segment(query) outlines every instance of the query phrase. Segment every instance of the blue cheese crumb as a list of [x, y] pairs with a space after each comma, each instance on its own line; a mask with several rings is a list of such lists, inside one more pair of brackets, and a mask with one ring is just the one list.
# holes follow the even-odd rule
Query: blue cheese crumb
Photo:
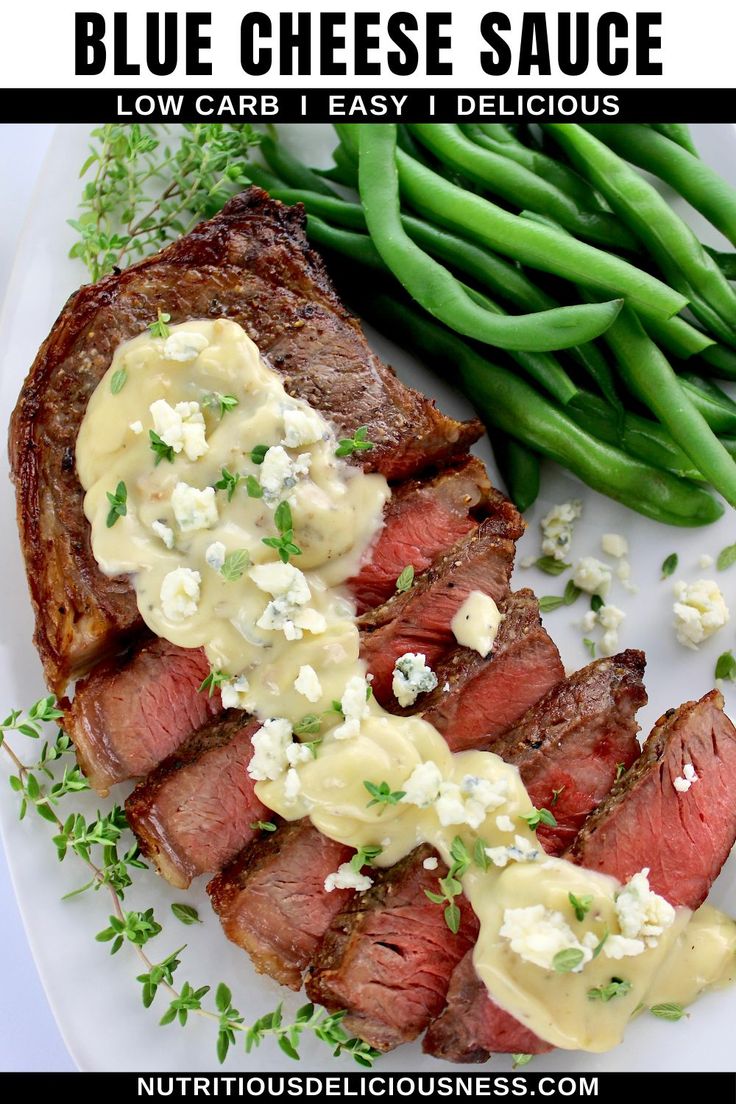
[[392, 682], [392, 690], [400, 706], [407, 707], [415, 703], [420, 693], [426, 693], [436, 688], [438, 684], [438, 677], [427, 664], [425, 655], [421, 653], [405, 653], [395, 663]]
[[371, 878], [354, 870], [349, 862], [340, 865], [337, 871], [331, 873], [325, 878], [324, 887], [325, 891], [329, 893], [337, 889], [348, 889], [362, 892], [370, 888], [373, 883]]

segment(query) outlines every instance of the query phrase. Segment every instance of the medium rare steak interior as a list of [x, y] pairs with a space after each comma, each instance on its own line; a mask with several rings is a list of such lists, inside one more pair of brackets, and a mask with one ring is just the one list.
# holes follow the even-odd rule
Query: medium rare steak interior
[[463, 454], [482, 431], [478, 422], [461, 424], [441, 414], [429, 400], [403, 385], [369, 348], [359, 324], [340, 303], [319, 257], [307, 247], [302, 209], [282, 206], [254, 187], [232, 199], [221, 213], [158, 253], [71, 295], [30, 370], [11, 420], [9, 449], [17, 500], [17, 517], [36, 622], [35, 640], [50, 688], [57, 693], [142, 628], [134, 597], [126, 579], [103, 577], [93, 557], [74, 457], [77, 434], [89, 399], [119, 344], [146, 330], [163, 303], [173, 322], [226, 317], [240, 323], [294, 396], [303, 398], [327, 416], [341, 435], [364, 425], [375, 448], [358, 454], [366, 470], [376, 470], [395, 481]]

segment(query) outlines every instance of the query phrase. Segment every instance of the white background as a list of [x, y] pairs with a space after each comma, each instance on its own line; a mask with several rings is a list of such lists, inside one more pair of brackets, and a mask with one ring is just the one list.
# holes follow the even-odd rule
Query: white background
[[[0, 1067], [2, 1071], [19, 1070], [72, 1071], [75, 1067], [68, 1054], [50, 1010], [21, 923], [14, 892], [8, 874], [4, 850], [0, 847], [0, 936], [4, 1021], [6, 1029], [0, 1032]], [[4, 297], [18, 239], [53, 129], [47, 125], [32, 126], [2, 125], [0, 129], [0, 212], [0, 301]], [[8, 1013], [12, 1008], [13, 1030], [8, 1030]]]
[[[591, 71], [578, 78], [562, 78], [553, 71], [549, 78], [505, 76], [503, 87], [518, 85], [602, 87], [662, 86], [669, 87], [733, 87], [733, 45], [736, 38], [736, 5], [728, 0], [659, 0], [659, 4], [650, 0], [589, 0], [585, 3], [559, 5], [548, 0], [500, 3], [448, 0], [419, 4], [406, 0], [366, 0], [355, 6], [340, 0], [282, 3], [265, 0], [254, 6], [233, 0], [178, 0], [177, 4], [163, 6], [180, 11], [212, 11], [213, 77], [185, 77], [182, 49], [180, 70], [169, 77], [113, 77], [111, 68], [99, 77], [74, 78], [74, 13], [77, 9], [105, 13], [128, 10], [131, 46], [130, 61], [142, 60], [141, 37], [145, 11], [155, 5], [107, 0], [28, 0], [20, 4], [5, 4], [0, 42], [0, 70], [3, 87], [114, 87], [155, 86], [259, 88], [279, 84], [273, 73], [261, 78], [246, 78], [239, 64], [239, 27], [244, 13], [253, 9], [277, 16], [280, 11], [377, 11], [388, 15], [396, 11], [414, 12], [422, 27], [422, 14], [427, 11], [453, 11], [453, 77], [431, 77], [431, 85], [492, 87], [492, 81], [483, 73], [477, 57], [483, 44], [478, 31], [481, 15], [490, 10], [506, 11], [518, 36], [519, 14], [525, 10], [549, 12], [550, 45], [554, 51], [554, 15], [558, 9], [589, 12], [593, 23], [601, 13], [614, 10], [630, 16], [639, 11], [663, 11], [663, 77], [634, 78], [628, 74], [614, 80]], [[403, 83], [416, 88], [428, 83], [419, 70], [413, 78], [363, 78], [311, 76], [306, 82], [310, 87], [349, 86], [395, 86]], [[305, 85], [305, 78], [294, 77], [281, 80], [282, 87]], [[347, 42], [349, 52], [350, 36], [348, 17]]]

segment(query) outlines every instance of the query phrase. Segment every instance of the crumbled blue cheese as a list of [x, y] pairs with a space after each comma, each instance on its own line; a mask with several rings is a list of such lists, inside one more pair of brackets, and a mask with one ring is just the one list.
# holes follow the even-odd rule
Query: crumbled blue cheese
[[313, 703], [317, 702], [322, 695], [322, 687], [316, 672], [311, 665], [301, 665], [298, 675], [294, 682], [294, 687], [296, 691], [304, 696], [309, 701]]
[[333, 730], [333, 737], [338, 740], [351, 738], [359, 734], [361, 721], [369, 715], [370, 709], [368, 701], [369, 695], [369, 684], [363, 676], [352, 676], [347, 682], [340, 702], [344, 721]]
[[581, 962], [571, 971], [578, 974], [593, 955], [593, 948], [587, 945], [588, 941], [580, 942], [560, 911], [547, 909], [542, 903], [522, 908], [508, 908], [504, 910], [503, 923], [500, 929], [500, 936], [510, 942], [511, 950], [525, 960], [546, 970], [553, 970], [555, 956], [562, 951], [574, 949], [582, 953]]
[[507, 815], [503, 814], [496, 817], [496, 825], [499, 831], [510, 833], [515, 831], [515, 825], [512, 819]]
[[618, 630], [626, 616], [625, 612], [613, 605], [604, 604], [597, 613], [598, 622], [604, 631], [599, 643], [600, 653], [604, 656], [611, 656], [618, 650], [619, 642]]
[[535, 862], [539, 856], [540, 850], [527, 838], [517, 834], [512, 845], [507, 845], [485, 848], [485, 853], [494, 865], [503, 868], [510, 862]]
[[205, 560], [208, 566], [212, 568], [215, 572], [220, 572], [224, 564], [226, 556], [226, 548], [223, 542], [219, 541], [215, 541], [208, 546], [205, 552]]
[[129, 428], [132, 433], [136, 435], [140, 435], [143, 431], [143, 424], [141, 420], [137, 420], [130, 423]]
[[259, 470], [259, 474], [264, 500], [271, 505], [281, 500], [288, 491], [295, 486], [300, 476], [308, 474], [311, 462], [311, 457], [309, 453], [300, 454], [293, 460], [281, 445], [277, 445], [268, 449]]
[[326, 621], [323, 615], [307, 606], [311, 598], [311, 592], [304, 574], [292, 564], [276, 561], [251, 567], [248, 574], [258, 588], [273, 597], [256, 623], [257, 627], [268, 630], [282, 631], [287, 640], [302, 639], [304, 629], [314, 634], [325, 632]]
[[699, 568], [704, 570], [712, 567], [714, 563], [714, 559], [711, 555], [707, 554], [702, 554], [698, 560], [698, 564]]
[[326, 431], [324, 422], [320, 414], [315, 409], [284, 409], [283, 416], [284, 427], [285, 431], [282, 444], [288, 448], [295, 448], [316, 443], [324, 438]]
[[476, 651], [484, 658], [491, 652], [500, 626], [504, 618], [494, 600], [485, 593], [476, 590], [471, 592], [462, 604], [451, 621], [451, 629], [458, 644]]
[[194, 361], [209, 344], [208, 339], [200, 333], [179, 328], [176, 332], [172, 333], [165, 339], [163, 347], [163, 354], [165, 358], [172, 361], [185, 363]]
[[164, 523], [158, 520], [154, 520], [151, 526], [153, 533], [160, 538], [167, 549], [173, 549], [175, 537], [172, 529]]
[[541, 521], [542, 537], [542, 550], [543, 554], [563, 561], [570, 552], [574, 522], [582, 515], [582, 502], [574, 500], [559, 505], [555, 505]]
[[272, 718], [265, 721], [261, 728], [252, 737], [253, 754], [247, 768], [249, 776], [256, 781], [275, 780], [279, 779], [288, 767], [287, 750], [293, 744], [291, 723], [285, 718]]
[[671, 904], [650, 889], [648, 878], [649, 868], [645, 868], [630, 879], [616, 897], [615, 906], [622, 934], [626, 939], [641, 940], [649, 947], [654, 947], [663, 933], [675, 920], [675, 910]]
[[150, 407], [154, 430], [165, 444], [171, 447], [176, 454], [183, 451], [188, 459], [194, 462], [206, 453], [209, 447], [206, 440], [206, 427], [199, 403], [195, 402], [178, 402], [174, 408], [165, 399], [158, 399]]
[[674, 779], [673, 784], [674, 788], [679, 792], [683, 793], [688, 791], [695, 782], [699, 781], [699, 778], [692, 763], [688, 763], [683, 766], [683, 774]]
[[674, 625], [678, 642], [685, 646], [694, 650], [704, 641], [725, 625], [730, 620], [730, 614], [722, 593], [714, 580], [698, 580], [690, 584], [679, 582], [675, 584]]
[[404, 653], [395, 663], [392, 682], [392, 690], [400, 706], [407, 707], [415, 703], [419, 694], [433, 690], [438, 684], [437, 676], [427, 664], [425, 655], [421, 653]]
[[249, 685], [245, 676], [241, 674], [235, 678], [228, 680], [220, 685], [221, 700], [224, 708], [244, 709], [248, 707], [248, 699]]
[[601, 541], [601, 545], [603, 553], [617, 559], [627, 557], [629, 553], [629, 547], [627, 539], [622, 534], [610, 533], [602, 534]]
[[476, 776], [466, 775], [460, 784], [450, 781], [441, 782], [439, 793], [434, 805], [437, 816], [443, 828], [455, 824], [466, 824], [474, 830], [480, 827], [486, 817], [488, 812], [504, 804], [508, 796], [508, 781], [503, 778], [493, 781]]
[[631, 583], [631, 570], [630, 563], [625, 559], [621, 559], [616, 567], [616, 576], [622, 583], [626, 591], [632, 594], [638, 593], [638, 585]]
[[415, 767], [411, 774], [401, 786], [405, 796], [401, 798], [401, 803], [414, 805], [420, 808], [425, 808], [431, 805], [439, 796], [443, 775], [438, 765], [433, 760], [428, 760]]
[[160, 596], [162, 611], [165, 617], [174, 622], [180, 622], [192, 616], [197, 612], [200, 595], [201, 576], [199, 572], [185, 567], [178, 567], [164, 576], [160, 590]]
[[211, 486], [200, 489], [179, 481], [172, 492], [171, 502], [176, 522], [182, 532], [192, 532], [211, 528], [218, 523], [218, 511], [215, 496], [215, 489]]
[[422, 864], [424, 869], [432, 871], [438, 869], [438, 860], [436, 856], [430, 856], [424, 859]]
[[580, 559], [576, 564], [573, 570], [573, 581], [575, 585], [585, 592], [605, 598], [610, 588], [612, 580], [612, 573], [610, 567], [593, 557], [588, 556]]
[[284, 780], [283, 791], [284, 799], [288, 805], [294, 804], [301, 791], [301, 779], [296, 769], [292, 767], [288, 769]]
[[349, 889], [362, 892], [370, 888], [373, 883], [371, 878], [354, 870], [349, 862], [340, 865], [337, 871], [329, 874], [325, 879], [324, 888], [326, 892], [331, 892], [336, 889]]

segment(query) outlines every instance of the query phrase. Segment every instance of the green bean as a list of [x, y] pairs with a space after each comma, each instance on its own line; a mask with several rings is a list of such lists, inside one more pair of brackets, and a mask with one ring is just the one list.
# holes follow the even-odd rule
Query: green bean
[[370, 234], [384, 261], [415, 300], [431, 313], [458, 331], [479, 340], [502, 348], [538, 352], [567, 347], [591, 340], [607, 329], [620, 309], [620, 300], [605, 304], [602, 311], [589, 315], [579, 306], [511, 317], [491, 314], [471, 299], [452, 274], [417, 246], [406, 234], [401, 224], [398, 177], [396, 165], [396, 127], [389, 124], [361, 124], [360, 129], [360, 157], [359, 174], [360, 194]]
[[[511, 159], [547, 181], [569, 196], [581, 209], [600, 212], [602, 207], [594, 191], [588, 183], [568, 166], [550, 157], [538, 150], [528, 147], [508, 133], [506, 128], [499, 124], [461, 124], [461, 129], [471, 140], [487, 149]], [[636, 248], [636, 240], [631, 238], [632, 246]], [[503, 138], [497, 132], [506, 132]], [[492, 127], [494, 134], [489, 133]]]
[[388, 296], [378, 296], [362, 302], [362, 312], [397, 341], [410, 347], [431, 361], [438, 361], [450, 369], [454, 378], [459, 375], [463, 387], [486, 424], [499, 428], [523, 444], [567, 468], [596, 490], [651, 518], [673, 525], [694, 526], [709, 524], [722, 516], [723, 506], [703, 488], [646, 464], [595, 438], [579, 427], [568, 414], [541, 396], [527, 383], [501, 367], [485, 359], [454, 334]]
[[736, 380], [736, 352], [721, 345], [714, 344], [702, 352], [697, 359], [702, 372], [708, 371], [718, 378]]
[[584, 429], [598, 439], [620, 447], [624, 452], [654, 466], [688, 479], [702, 481], [704, 476], [693, 466], [691, 459], [675, 444], [670, 435], [658, 422], [627, 411], [620, 420], [609, 405], [598, 396], [584, 391], [580, 391], [566, 408], [566, 412]]
[[642, 400], [669, 431], [673, 439], [691, 459], [694, 465], [732, 505], [736, 505], [736, 465], [710, 428], [702, 413], [697, 409], [681, 384], [665, 356], [647, 335], [636, 316], [630, 309], [624, 308], [616, 322], [608, 331], [605, 339], [616, 356], [620, 373], [630, 390]]
[[607, 146], [588, 131], [575, 124], [546, 123], [545, 130], [553, 135], [578, 168], [604, 196], [613, 209], [638, 236], [647, 247], [668, 279], [689, 298], [690, 289], [700, 297], [729, 325], [736, 325], [736, 293], [713, 260], [704, 250], [690, 228], [678, 216], [654, 187]]
[[724, 252], [714, 249], [706, 244], [704, 248], [716, 262], [724, 275], [730, 281], [736, 281], [736, 253], [730, 252]]
[[282, 144], [275, 142], [269, 135], [264, 135], [259, 145], [259, 149], [271, 170], [287, 184], [293, 187], [308, 189], [314, 192], [337, 197], [338, 193], [326, 183], [323, 177], [307, 167], [300, 161], [288, 152]]
[[525, 207], [548, 215], [577, 235], [603, 245], [619, 248], [636, 248], [636, 242], [626, 229], [622, 230], [617, 219], [606, 212], [584, 210], [564, 192], [544, 178], [514, 160], [477, 145], [463, 134], [458, 126], [451, 124], [410, 124], [411, 132], [437, 157], [464, 176], [480, 184], [486, 189], [516, 207]]
[[688, 151], [656, 131], [640, 125], [608, 123], [602, 125], [588, 124], [584, 127], [628, 161], [660, 178], [684, 198], [736, 246], [736, 189], [726, 181], [712, 168]]
[[693, 404], [703, 417], [714, 432], [718, 434], [736, 434], [736, 406], [728, 396], [713, 385], [710, 390], [705, 381], [691, 373], [684, 373], [679, 375], [680, 383]]
[[644, 316], [666, 319], [685, 307], [687, 299], [658, 280], [627, 262], [544, 226], [531, 224], [478, 196], [467, 193], [407, 156], [403, 151], [397, 151], [397, 158], [400, 180], [407, 199], [416, 210], [443, 225], [460, 232], [504, 255], [511, 256], [525, 264], [563, 277], [574, 282], [584, 273], [587, 281], [603, 291], [625, 296]]
[[657, 131], [695, 156], [699, 156], [697, 149], [694, 143], [687, 124], [679, 123], [663, 124], [665, 123], [648, 123], [647, 126]]
[[540, 460], [538, 454], [520, 442], [498, 430], [494, 430], [492, 440], [493, 453], [507, 493], [520, 512], [525, 512], [537, 499], [540, 488]]
[[[309, 214], [307, 224], [308, 235], [316, 244], [344, 256], [349, 260], [380, 271], [391, 277], [390, 272], [369, 236], [333, 227]], [[569, 402], [577, 393], [577, 387], [557, 360], [549, 353], [539, 352], [535, 353], [522, 350], [510, 350], [509, 354], [534, 380], [563, 405]], [[461, 284], [470, 297], [475, 299], [486, 310], [493, 314], [504, 314], [501, 308], [487, 297]]]

